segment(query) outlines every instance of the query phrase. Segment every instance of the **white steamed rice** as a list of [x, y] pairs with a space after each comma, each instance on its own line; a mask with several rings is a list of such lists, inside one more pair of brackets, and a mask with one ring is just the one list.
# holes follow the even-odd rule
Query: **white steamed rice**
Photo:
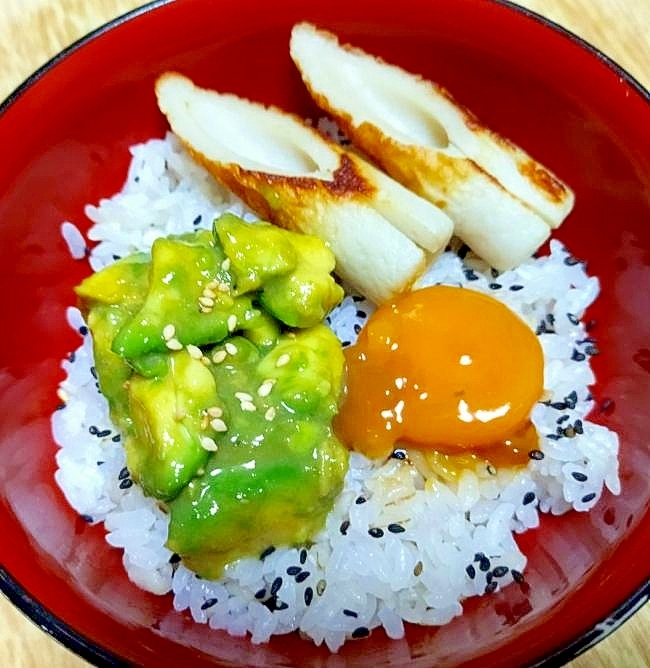
[[[599, 292], [598, 281], [557, 242], [552, 242], [549, 256], [531, 260], [516, 269], [495, 276], [478, 261], [462, 262], [456, 254], [446, 252], [419, 283], [450, 283], [481, 291], [503, 301], [537, 331], [545, 354], [545, 385], [548, 401], [536, 404], [531, 417], [542, 437], [526, 468], [514, 471], [477, 470], [464, 472], [456, 484], [428, 481], [406, 461], [394, 457], [382, 465], [353, 453], [343, 492], [312, 546], [298, 549], [279, 548], [261, 557], [243, 559], [229, 566], [223, 580], [212, 582], [194, 576], [165, 545], [169, 520], [154, 500], [146, 498], [129, 476], [119, 434], [110, 421], [106, 401], [99, 392], [93, 369], [92, 344], [78, 309], [69, 309], [69, 323], [82, 334], [83, 344], [63, 364], [67, 377], [59, 389], [63, 404], [51, 420], [58, 445], [56, 480], [72, 507], [90, 522], [104, 522], [108, 544], [123, 550], [123, 562], [130, 579], [140, 587], [160, 595], [172, 591], [175, 610], [188, 610], [196, 621], [238, 636], [250, 634], [254, 643], [266, 642], [272, 635], [297, 630], [335, 652], [349, 637], [362, 637], [381, 625], [390, 638], [402, 637], [405, 623], [443, 625], [462, 613], [462, 601], [468, 597], [488, 594], [521, 578], [527, 563], [513, 536], [539, 524], [539, 513], [561, 514], [571, 510], [586, 511], [595, 505], [605, 489], [619, 494], [617, 434], [585, 419], [594, 405], [588, 388], [595, 381], [588, 361], [596, 348], [580, 319]], [[87, 239], [97, 243], [88, 258], [94, 271], [133, 251], [148, 250], [156, 237], [212, 226], [213, 218], [226, 209], [254, 219], [241, 203], [222, 189], [184, 153], [171, 134], [164, 140], [153, 140], [132, 148], [133, 158], [124, 191], [85, 210], [93, 223]], [[349, 295], [327, 320], [344, 344], [354, 341], [373, 305]], [[86, 242], [73, 224], [65, 223], [61, 230], [75, 258], [86, 255]]]

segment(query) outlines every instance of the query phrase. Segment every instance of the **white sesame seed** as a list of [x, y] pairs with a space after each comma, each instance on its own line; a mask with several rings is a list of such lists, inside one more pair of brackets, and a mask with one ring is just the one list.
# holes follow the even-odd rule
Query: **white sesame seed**
[[186, 345], [186, 349], [190, 357], [196, 360], [200, 360], [203, 356], [201, 349], [198, 346], [191, 344]]
[[217, 432], [227, 432], [227, 426], [225, 422], [220, 418], [215, 418], [210, 421], [210, 426]]
[[178, 351], [183, 349], [183, 345], [179, 340], [175, 338], [172, 338], [167, 341], [166, 342], [166, 347], [171, 350]]
[[217, 288], [219, 284], [216, 280], [212, 280], [206, 284], [205, 288], [212, 291], [216, 289], [218, 289]]
[[210, 359], [207, 356], [203, 355], [200, 360], [203, 365], [205, 366], [209, 366], [211, 363]]
[[229, 332], [233, 332], [236, 329], [237, 325], [237, 316], [234, 314], [232, 314], [228, 316], [227, 321], [227, 325]]
[[175, 327], [173, 324], [169, 323], [163, 328], [163, 332], [162, 332], [164, 340], [168, 341], [174, 337], [176, 332]]
[[212, 313], [213, 309], [211, 308], [206, 307], [202, 305], [200, 305], [199, 308], [200, 313], [205, 314], [207, 314]]
[[290, 355], [286, 353], [283, 353], [283, 354], [279, 356], [276, 362], [276, 367], [280, 368], [286, 365], [290, 362]]
[[213, 308], [215, 304], [214, 299], [211, 298], [206, 296], [201, 296], [198, 301], [200, 305], [209, 308]]
[[206, 286], [201, 294], [205, 297], [211, 299], [215, 299], [216, 295], [216, 293], [211, 289]]
[[221, 407], [217, 406], [212, 406], [207, 409], [206, 412], [209, 416], [214, 418], [218, 418], [223, 416], [223, 410]]
[[243, 392], [235, 392], [235, 397], [241, 402], [247, 401], [250, 402], [254, 399], [253, 398], [249, 393]]
[[230, 258], [226, 258], [221, 262], [221, 267], [224, 271], [228, 271], [229, 270], [231, 265], [231, 261]]
[[267, 397], [271, 392], [273, 387], [276, 382], [276, 379], [267, 379], [258, 387], [257, 394], [261, 397]]
[[256, 407], [254, 403], [250, 401], [242, 401], [240, 405], [240, 407], [243, 411], [250, 412], [254, 412], [256, 411]]
[[271, 421], [275, 418], [276, 414], [276, 408], [272, 406], [271, 406], [266, 411], [264, 416], [267, 421]]
[[227, 282], [222, 282], [217, 285], [218, 292], [226, 293], [230, 291], [230, 286]]
[[219, 364], [223, 362], [226, 358], [228, 353], [224, 350], [219, 350], [212, 355], [212, 360], [215, 364]]
[[205, 431], [208, 427], [210, 421], [208, 416], [204, 415], [202, 418], [200, 425], [201, 430]]
[[211, 438], [207, 436], [203, 436], [200, 440], [201, 445], [204, 449], [208, 451], [213, 452], [217, 451], [218, 449], [217, 443]]
[[230, 355], [234, 355], [237, 354], [238, 350], [235, 344], [234, 344], [230, 342], [226, 342], [224, 347], [226, 352]]

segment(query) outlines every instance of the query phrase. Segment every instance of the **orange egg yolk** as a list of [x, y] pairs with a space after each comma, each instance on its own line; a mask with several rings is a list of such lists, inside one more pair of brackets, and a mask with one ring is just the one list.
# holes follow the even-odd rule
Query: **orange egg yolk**
[[525, 463], [529, 451], [537, 447], [537, 433], [530, 421], [530, 411], [543, 394], [543, 352], [533, 331], [505, 305], [489, 296], [464, 288], [449, 286], [434, 286], [409, 292], [381, 306], [368, 320], [355, 345], [346, 349], [347, 373], [346, 397], [334, 424], [338, 437], [350, 447], [372, 458], [386, 457], [398, 446], [409, 445], [423, 451], [464, 455], [475, 453], [497, 466]]

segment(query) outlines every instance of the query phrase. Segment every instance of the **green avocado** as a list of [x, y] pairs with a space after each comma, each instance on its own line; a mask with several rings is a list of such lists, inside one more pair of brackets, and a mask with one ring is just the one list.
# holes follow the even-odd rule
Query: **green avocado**
[[147, 494], [158, 499], [170, 515], [168, 545], [202, 576], [217, 577], [231, 560], [258, 554], [270, 545], [295, 545], [310, 540], [321, 527], [342, 485], [347, 465], [347, 451], [333, 435], [331, 423], [339, 404], [343, 381], [344, 359], [339, 341], [320, 321], [344, 294], [331, 275], [335, 262], [329, 249], [318, 239], [289, 232], [265, 223], [248, 223], [228, 213], [215, 221], [214, 229], [155, 240], [150, 255], [140, 253], [113, 264], [85, 280], [76, 290], [92, 336], [99, 385], [109, 402], [112, 418], [123, 433], [128, 469]]
[[190, 482], [170, 504], [169, 548], [182, 555], [188, 566], [207, 577], [219, 577], [227, 563], [243, 556], [259, 554], [270, 545], [298, 545], [310, 539], [322, 526], [336, 496], [340, 492], [347, 467], [347, 451], [333, 434], [330, 423], [338, 405], [342, 381], [343, 358], [340, 343], [327, 327], [321, 325], [295, 334], [281, 336], [277, 346], [263, 356], [249, 340], [235, 337], [229, 341], [231, 353], [221, 362], [210, 367], [218, 387], [229, 387], [221, 396], [224, 408], [223, 420], [227, 429], [216, 438], [217, 448], [200, 476]]
[[133, 478], [140, 483], [146, 494], [165, 501], [172, 499], [187, 485], [209, 458], [209, 451], [203, 444], [204, 439], [211, 439], [215, 434], [207, 417], [219, 404], [215, 378], [202, 362], [193, 358], [184, 350], [168, 355], [168, 371], [163, 377], [147, 378], [134, 374], [127, 384], [128, 406], [134, 427], [125, 439], [128, 468]]

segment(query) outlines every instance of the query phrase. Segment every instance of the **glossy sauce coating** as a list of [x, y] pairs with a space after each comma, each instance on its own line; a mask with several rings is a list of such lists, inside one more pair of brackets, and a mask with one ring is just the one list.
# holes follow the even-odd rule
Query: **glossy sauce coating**
[[350, 447], [371, 457], [387, 457], [397, 444], [406, 444], [426, 452], [435, 452], [450, 456], [475, 454], [497, 465], [508, 465], [525, 462], [528, 452], [537, 446], [537, 434], [529, 419], [532, 406], [543, 394], [543, 354], [535, 333], [505, 305], [489, 296], [464, 288], [449, 286], [433, 286], [411, 292], [381, 306], [369, 319], [356, 344], [345, 351], [348, 369], [346, 398], [335, 421], [335, 428], [340, 438]]

